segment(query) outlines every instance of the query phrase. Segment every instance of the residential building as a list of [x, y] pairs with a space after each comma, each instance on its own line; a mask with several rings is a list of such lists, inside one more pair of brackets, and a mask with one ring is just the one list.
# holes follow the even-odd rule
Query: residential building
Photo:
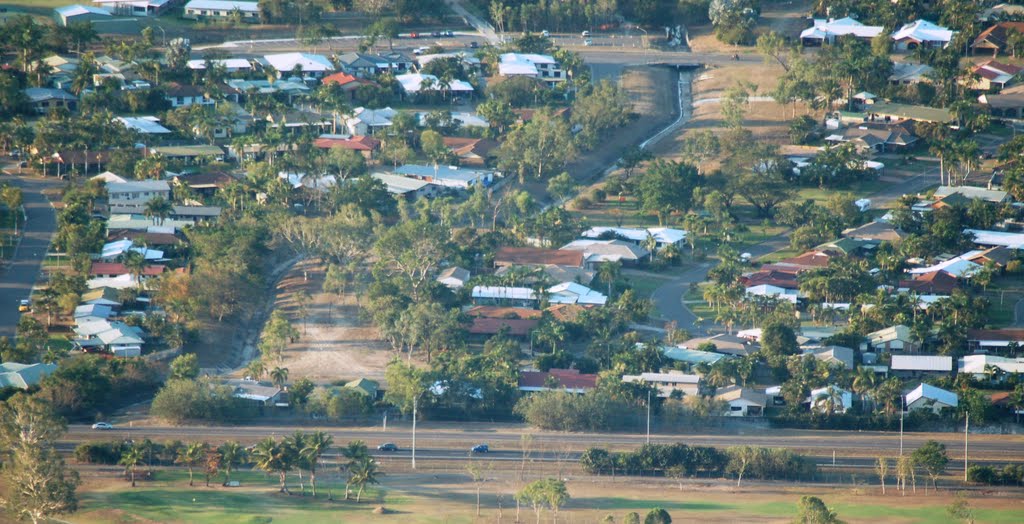
[[185, 5], [183, 18], [198, 20], [206, 19], [223, 20], [230, 20], [236, 18], [242, 21], [258, 22], [260, 17], [258, 2], [252, 1], [220, 0], [191, 0]]
[[622, 382], [636, 383], [641, 382], [654, 386], [658, 391], [658, 398], [670, 398], [674, 393], [693, 396], [699, 394], [699, 386], [701, 379], [700, 375], [688, 374], [678, 371], [662, 372], [647, 372], [636, 375], [622, 375]]
[[395, 78], [399, 83], [402, 92], [406, 95], [418, 95], [424, 93], [442, 93], [447, 96], [468, 95], [472, 95], [474, 91], [474, 87], [466, 81], [458, 79], [454, 79], [444, 82], [433, 75], [416, 73], [410, 73], [406, 74], [398, 75]]
[[112, 206], [143, 206], [152, 199], [157, 198], [170, 199], [170, 187], [166, 180], [146, 180], [107, 184], [108, 204]]
[[979, 64], [972, 68], [972, 73], [978, 77], [978, 78], [969, 84], [972, 89], [984, 91], [1000, 91], [1018, 80], [1020, 74], [1024, 69], [1018, 66], [998, 62], [994, 60], [991, 60], [986, 62]]
[[113, 17], [109, 11], [95, 7], [76, 4], [56, 8], [54, 11], [55, 19], [58, 25], [67, 27], [72, 23], [102, 21], [109, 20]]
[[115, 117], [115, 121], [121, 124], [130, 131], [134, 131], [142, 135], [167, 135], [172, 133], [171, 130], [161, 125], [159, 117], [151, 116], [126, 116], [124, 117]]
[[[574, 282], [585, 285], [590, 285], [596, 276], [596, 272], [591, 270], [575, 267], [556, 265], [545, 265], [541, 266], [532, 266], [532, 268], [539, 271], [532, 271], [528, 274], [521, 277], [524, 284], [531, 285], [547, 281], [562, 282]], [[505, 275], [512, 271], [516, 271], [518, 266], [500, 266], [495, 271], [495, 276], [500, 276]]]
[[361, 378], [345, 383], [344, 387], [356, 391], [365, 395], [372, 400], [378, 400], [382, 398], [383, 390], [380, 389], [380, 385], [377, 381], [364, 378]]
[[989, 22], [1002, 20], [1024, 16], [1024, 6], [1004, 3], [1001, 3], [983, 10], [978, 16], [978, 20], [984, 22]]
[[943, 409], [955, 409], [958, 405], [958, 396], [954, 393], [922, 382], [921, 384], [909, 392], [904, 397], [904, 407], [907, 412], [918, 410], [927, 410], [939, 415]]
[[931, 73], [935, 70], [931, 66], [924, 64], [905, 62], [896, 62], [893, 66], [892, 74], [888, 78], [890, 84], [895, 85], [911, 85], [921, 83], [931, 83]]
[[134, 251], [143, 255], [145, 260], [155, 260], [163, 257], [163, 251], [151, 249], [144, 247], [136, 247], [131, 240], [120, 240], [104, 244], [99, 259], [107, 261], [111, 261], [119, 258], [129, 251]]
[[190, 106], [194, 104], [205, 105], [212, 105], [216, 102], [206, 96], [203, 89], [198, 86], [190, 84], [173, 83], [169, 83], [164, 87], [165, 97], [173, 108]]
[[506, 53], [499, 56], [498, 72], [500, 76], [524, 76], [540, 80], [550, 85], [564, 81], [566, 77], [559, 63], [550, 55], [515, 53]]
[[991, 204], [1003, 204], [1010, 201], [1010, 197], [1008, 191], [997, 190], [974, 186], [939, 186], [934, 192], [933, 197], [939, 201], [954, 195], [961, 195], [965, 200], [979, 199]]
[[470, 335], [483, 335], [485, 339], [500, 333], [504, 333], [508, 336], [525, 339], [538, 325], [541, 320], [535, 319], [501, 318], [473, 317], [467, 330]]
[[521, 371], [519, 378], [519, 390], [525, 392], [531, 392], [551, 390], [561, 390], [571, 393], [582, 394], [596, 387], [597, 374], [581, 374], [577, 369], [560, 369], [552, 368], [548, 372], [532, 371]]
[[1009, 358], [1000, 356], [984, 354], [966, 355], [958, 360], [958, 374], [971, 374], [978, 381], [984, 380], [998, 382], [1004, 382], [1009, 374], [1024, 374], [1024, 358]]
[[572, 304], [602, 306], [607, 303], [608, 297], [601, 293], [585, 286], [574, 282], [564, 282], [547, 289], [547, 298], [549, 303], [554, 304]]
[[839, 143], [852, 143], [858, 152], [875, 154], [904, 151], [917, 143], [918, 138], [904, 126], [896, 125], [874, 125], [867, 123], [859, 126], [847, 128], [837, 133], [833, 133], [825, 138], [826, 142]]
[[97, 4], [115, 15], [122, 16], [136, 16], [140, 17], [151, 16], [158, 16], [163, 14], [168, 10], [181, 3], [181, 0], [92, 0], [92, 3]]
[[[110, 278], [130, 274], [129, 270], [124, 264], [115, 262], [96, 262], [91, 265], [89, 273], [89, 277], [106, 277]], [[146, 265], [139, 276], [141, 279], [160, 276], [166, 269], [165, 265]]]
[[344, 72], [359, 78], [372, 78], [380, 74], [387, 73], [398, 75], [403, 74], [411, 70], [414, 63], [409, 57], [402, 53], [398, 52], [385, 53], [384, 55], [378, 55], [354, 52], [339, 54], [336, 59]]
[[286, 395], [281, 389], [276, 386], [251, 380], [229, 380], [226, 384], [233, 388], [233, 397], [250, 401], [260, 407], [288, 407], [288, 403]]
[[277, 73], [278, 78], [290, 77], [294, 71], [300, 71], [303, 77], [320, 78], [335, 70], [334, 66], [326, 56], [315, 54], [295, 52], [291, 53], [285, 53], [264, 55], [263, 59], [270, 68]]
[[78, 323], [73, 329], [78, 338], [73, 340], [74, 344], [84, 351], [91, 352], [97, 351], [110, 353], [120, 357], [136, 357], [141, 355], [141, 348], [144, 343], [143, 332], [140, 328], [128, 325], [123, 322], [117, 321], [102, 320], [98, 321]]
[[856, 239], [880, 241], [886, 241], [892, 243], [898, 243], [908, 235], [906, 233], [891, 223], [879, 221], [873, 221], [861, 226], [845, 230], [842, 233], [843, 237]]
[[719, 353], [686, 348], [679, 346], [666, 346], [661, 349], [667, 359], [692, 365], [704, 363], [711, 365], [723, 358], [728, 358], [726, 355]]
[[417, 179], [385, 173], [375, 173], [370, 176], [382, 183], [389, 194], [403, 197], [409, 200], [414, 200], [421, 197], [432, 197], [440, 193], [441, 187], [429, 182]]
[[728, 403], [728, 410], [722, 414], [726, 416], [738, 417], [757, 416], [763, 416], [765, 408], [767, 404], [767, 395], [754, 389], [734, 385], [732, 386], [717, 388], [714, 399]]
[[455, 290], [462, 288], [468, 282], [471, 277], [470, 271], [456, 266], [452, 266], [444, 270], [434, 279], [449, 288]]
[[955, 289], [959, 287], [959, 279], [955, 276], [945, 271], [940, 270], [917, 275], [912, 280], [900, 280], [897, 291], [905, 293], [909, 292], [917, 294], [936, 295], [950, 295]]
[[814, 412], [822, 413], [829, 410], [831, 405], [832, 413], [845, 413], [853, 406], [853, 396], [852, 392], [838, 386], [832, 385], [820, 388], [812, 389], [809, 396], [804, 402], [809, 405], [809, 409]]
[[706, 344], [710, 344], [714, 347], [713, 351], [721, 354], [740, 357], [750, 355], [760, 350], [760, 345], [756, 342], [730, 334], [718, 334], [707, 337], [694, 338], [679, 344], [680, 348], [696, 350]]
[[215, 145], [203, 144], [197, 144], [193, 145], [167, 146], [159, 146], [148, 148], [149, 155], [159, 155], [166, 159], [182, 160], [189, 164], [204, 164], [211, 160], [219, 161], [223, 161], [225, 157], [225, 151], [220, 147]]
[[491, 163], [497, 154], [497, 149], [500, 144], [496, 141], [490, 139], [482, 138], [443, 137], [443, 143], [459, 160], [459, 165], [482, 167]]
[[1014, 32], [1024, 33], [1024, 22], [1006, 21], [1001, 21], [983, 30], [974, 40], [971, 46], [972, 52], [991, 52], [994, 58], [1001, 52], [1005, 52], [1008, 46], [1010, 34]]
[[839, 19], [814, 19], [812, 27], [805, 30], [800, 34], [801, 43], [805, 46], [820, 46], [826, 43], [832, 44], [839, 37], [847, 36], [863, 40], [870, 40], [881, 34], [884, 28], [880, 26], [867, 26], [850, 17]]
[[33, 111], [38, 114], [47, 114], [53, 109], [66, 109], [69, 111], [77, 111], [78, 98], [72, 94], [60, 89], [47, 88], [43, 87], [33, 87], [23, 90]]
[[27, 389], [40, 383], [44, 377], [54, 372], [57, 368], [57, 364], [47, 363], [42, 363], [24, 364], [13, 362], [0, 363], [0, 389], [9, 388]]
[[997, 231], [970, 229], [965, 229], [964, 233], [970, 234], [974, 243], [983, 246], [1000, 246], [1019, 250], [1024, 249], [1024, 233], [1017, 233], [1005, 231]]
[[323, 149], [328, 149], [339, 148], [352, 150], [357, 152], [367, 160], [371, 160], [375, 156], [375, 152], [380, 149], [381, 141], [371, 136], [352, 136], [330, 135], [322, 135], [313, 141], [313, 146]]
[[919, 346], [913, 339], [910, 328], [904, 325], [895, 325], [866, 335], [868, 347], [877, 352], [889, 352], [893, 351], [912, 352], [916, 350]]
[[950, 376], [953, 371], [953, 360], [951, 356], [931, 355], [892, 355], [890, 366], [890, 370], [893, 375], [903, 378], [916, 378], [924, 376]]
[[353, 116], [346, 121], [346, 125], [351, 135], [364, 136], [369, 134], [373, 134], [392, 125], [392, 119], [397, 115], [397, 111], [389, 107], [378, 109], [369, 109], [360, 107], [353, 110]]
[[113, 310], [119, 309], [121, 305], [117, 290], [110, 288], [95, 288], [82, 294], [81, 303], [87, 305], [98, 305], [108, 306]]
[[651, 256], [651, 251], [632, 242], [620, 240], [599, 240], [581, 239], [562, 246], [560, 250], [579, 251], [583, 253], [585, 268], [596, 270], [603, 262], [619, 262], [627, 266], [635, 266], [640, 264]]
[[796, 288], [783, 287], [767, 284], [757, 284], [759, 285], [748, 286], [744, 288], [744, 294], [752, 296], [757, 296], [772, 297], [776, 299], [788, 301], [793, 304], [797, 304], [801, 298], [805, 298], [801, 292]]
[[340, 90], [345, 93], [350, 102], [355, 99], [355, 95], [359, 88], [365, 86], [378, 86], [375, 82], [354, 76], [345, 72], [338, 72], [324, 77], [320, 82], [325, 85], [337, 85]]
[[919, 47], [938, 48], [945, 48], [952, 39], [955, 32], [928, 21], [920, 19], [914, 22], [906, 24], [892, 34], [892, 38], [895, 43], [895, 49], [901, 51], [911, 51]]
[[406, 164], [394, 170], [396, 174], [430, 182], [439, 186], [463, 190], [467, 190], [476, 185], [488, 187], [494, 182], [495, 172], [487, 170], [479, 170], [449, 166]]
[[854, 349], [842, 346], [831, 345], [827, 346], [814, 346], [802, 348], [805, 355], [811, 355], [816, 359], [826, 363], [831, 366], [837, 366], [847, 370], [854, 369], [855, 362]]
[[592, 227], [581, 234], [582, 238], [601, 240], [607, 240], [616, 239], [630, 242], [645, 247], [653, 241], [655, 248], [660, 249], [671, 245], [682, 249], [688, 232], [682, 230], [664, 227], [636, 228], [606, 227]]
[[494, 255], [494, 267], [513, 266], [544, 266], [551, 265], [583, 268], [583, 252], [577, 251], [548, 249], [528, 247], [500, 247]]
[[221, 58], [219, 59], [195, 59], [187, 61], [186, 65], [189, 70], [196, 71], [202, 71], [206, 69], [208, 63], [212, 64], [219, 67], [223, 67], [227, 73], [247, 72], [252, 70], [252, 64], [248, 59], [240, 58]]
[[979, 96], [978, 100], [981, 105], [988, 108], [993, 117], [999, 118], [1016, 119], [1022, 118], [1022, 111], [1024, 111], [1024, 85], [1017, 85], [1007, 88], [998, 93], [986, 93]]
[[970, 251], [968, 253], [948, 259], [926, 267], [912, 268], [908, 272], [913, 275], [923, 275], [941, 271], [958, 278], [969, 278], [984, 267], [969, 260], [981, 251]]
[[1024, 329], [1016, 328], [1008, 329], [970, 329], [967, 334], [968, 350], [976, 353], [1007, 352], [1012, 356], [1016, 356], [1024, 346]]
[[521, 307], [527, 307], [531, 308], [537, 305], [537, 298], [536, 293], [532, 288], [500, 286], [474, 286], [471, 293], [471, 297], [475, 305], [491, 305]]
[[996, 246], [981, 251], [969, 257], [968, 260], [975, 263], [983, 265], [990, 264], [999, 270], [1004, 269], [1008, 262], [1016, 259], [1015, 251], [1004, 246]]
[[112, 306], [107, 305], [87, 304], [83, 304], [76, 307], [73, 314], [73, 317], [76, 324], [84, 322], [99, 321], [109, 319], [113, 312]]

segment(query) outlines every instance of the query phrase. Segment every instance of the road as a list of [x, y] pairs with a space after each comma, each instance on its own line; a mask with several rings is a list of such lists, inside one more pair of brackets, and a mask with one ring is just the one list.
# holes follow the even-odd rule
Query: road
[[[458, 460], [469, 456], [469, 447], [486, 442], [493, 451], [487, 457], [504, 460], [521, 459], [521, 440], [523, 433], [532, 435], [531, 456], [539, 460], [557, 460], [576, 459], [585, 448], [633, 449], [645, 443], [644, 434], [604, 433], [567, 433], [540, 431], [520, 425], [450, 424], [424, 423], [417, 432], [417, 459]], [[896, 456], [900, 447], [900, 433], [871, 431], [773, 430], [768, 432], [752, 427], [749, 432], [716, 434], [700, 433], [681, 435], [651, 435], [651, 442], [665, 444], [680, 442], [687, 444], [723, 448], [731, 446], [753, 446], [792, 449], [820, 460], [831, 459], [833, 453], [850, 463], [881, 455]], [[298, 431], [322, 430], [331, 434], [338, 445], [354, 440], [363, 440], [372, 448], [383, 442], [395, 442], [403, 451], [411, 446], [411, 431], [407, 425], [393, 425], [388, 429], [275, 426], [215, 427], [205, 426], [155, 427], [119, 427], [110, 431], [96, 431], [85, 425], [71, 425], [60, 446], [67, 452], [73, 445], [85, 441], [130, 438], [136, 440], [148, 438], [158, 442], [172, 439], [218, 442], [232, 440], [250, 443], [268, 436], [280, 437]], [[1024, 462], [1024, 435], [971, 435], [970, 440], [971, 457], [998, 462]], [[951, 459], [962, 458], [963, 435], [956, 433], [905, 433], [904, 452], [909, 453], [930, 439], [947, 445]], [[381, 454], [381, 456], [408, 457], [408, 451]]]
[[0, 305], [0, 336], [14, 337], [20, 316], [17, 306], [20, 300], [29, 298], [32, 288], [39, 276], [42, 261], [48, 249], [51, 238], [56, 229], [56, 218], [55, 213], [49, 202], [42, 193], [44, 189], [57, 187], [59, 182], [49, 179], [22, 177], [12, 177], [5, 175], [0, 179], [22, 189], [25, 210], [27, 218], [23, 226], [23, 237], [9, 268], [0, 271], [0, 297], [4, 297]]

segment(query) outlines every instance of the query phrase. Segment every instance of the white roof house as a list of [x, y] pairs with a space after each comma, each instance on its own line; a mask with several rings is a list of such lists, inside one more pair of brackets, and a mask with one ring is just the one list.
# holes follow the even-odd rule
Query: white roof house
[[441, 186], [462, 189], [467, 189], [477, 184], [482, 184], [486, 187], [493, 183], [494, 172], [490, 171], [470, 169], [453, 166], [423, 165], [406, 164], [393, 171], [397, 174], [422, 180]]
[[495, 299], [500, 300], [504, 299], [530, 301], [536, 300], [536, 294], [534, 290], [530, 288], [499, 286], [474, 286], [472, 290], [472, 298], [477, 299]]
[[146, 260], [153, 260], [162, 258], [164, 253], [160, 250], [150, 249], [143, 247], [134, 247], [133, 240], [120, 240], [105, 244], [102, 249], [101, 258], [106, 259], [111, 259], [116, 258], [131, 250], [143, 254]]
[[168, 134], [172, 131], [159, 123], [160, 119], [154, 116], [144, 116], [142, 117], [116, 117], [115, 120], [119, 122], [127, 128], [142, 134]]
[[499, 56], [499, 75], [504, 76], [526, 76], [536, 78], [550, 78], [554, 79], [558, 77], [551, 77], [549, 72], [558, 69], [558, 62], [550, 55], [520, 53], [506, 53]]
[[259, 11], [258, 2], [254, 1], [212, 0], [190, 0], [184, 7], [186, 14], [209, 14], [202, 11], [213, 12], [225, 12], [229, 14], [234, 11], [238, 11], [244, 14], [254, 13], [258, 15]]
[[[225, 59], [213, 59], [209, 61], [210, 63], [223, 66], [229, 72], [246, 71], [252, 69], [252, 65], [247, 59], [239, 58], [227, 58]], [[191, 70], [206, 70], [207, 60], [201, 59], [194, 59], [187, 61], [186, 66]]]
[[858, 38], [871, 39], [881, 34], [884, 28], [880, 26], [867, 26], [849, 17], [836, 20], [815, 19], [812, 27], [803, 31], [800, 36], [801, 40], [807, 40], [829, 42], [833, 42], [836, 37], [850, 35]]
[[953, 367], [953, 361], [951, 356], [933, 355], [892, 355], [890, 367], [891, 371], [951, 373]]
[[429, 182], [413, 178], [385, 173], [375, 173], [370, 176], [384, 184], [388, 193], [395, 195], [417, 194], [427, 188], [435, 185]]
[[956, 408], [958, 404], [958, 397], [955, 393], [924, 383], [922, 383], [916, 388], [909, 392], [905, 396], [905, 409], [908, 411], [920, 409], [926, 409], [938, 413], [944, 408]]
[[547, 290], [549, 295], [548, 299], [551, 304], [568, 304], [591, 305], [605, 305], [608, 298], [603, 294], [580, 284], [573, 282], [566, 282], [553, 286]]
[[134, 278], [131, 274], [124, 274], [112, 277], [106, 276], [92, 278], [86, 281], [86, 285], [90, 289], [109, 288], [118, 290], [139, 287], [140, 282]]
[[781, 300], [785, 300], [791, 303], [796, 304], [798, 300], [801, 296], [798, 290], [784, 288], [768, 284], [761, 284], [745, 288], [746, 295], [773, 297]]
[[649, 237], [653, 237], [658, 247], [663, 247], [667, 245], [674, 245], [679, 246], [686, 238], [686, 231], [667, 227], [637, 228], [603, 227], [592, 227], [581, 234], [582, 238], [595, 239], [599, 239], [603, 236], [608, 235], [613, 235], [617, 238], [628, 240], [638, 244], [642, 244], [647, 241]]
[[474, 91], [473, 86], [466, 81], [457, 79], [452, 80], [446, 85], [441, 85], [438, 78], [434, 75], [414, 73], [416, 74], [405, 74], [394, 77], [400, 84], [403, 91], [407, 94], [416, 94], [422, 91], [469, 93]]
[[941, 199], [954, 194], [959, 194], [968, 199], [980, 199], [987, 202], [998, 204], [1006, 202], [1010, 193], [1006, 191], [989, 189], [984, 187], [970, 186], [939, 186], [933, 194], [933, 198], [937, 199]]
[[694, 395], [698, 394], [698, 388], [701, 378], [699, 375], [691, 374], [687, 374], [677, 371], [671, 371], [666, 373], [656, 373], [650, 372], [637, 375], [624, 375], [621, 381], [630, 383], [641, 382], [645, 382], [656, 386], [658, 390], [658, 396], [661, 398], [669, 398], [673, 391], [679, 391], [687, 395]]
[[562, 250], [583, 251], [586, 265], [591, 268], [603, 262], [622, 262], [628, 264], [638, 263], [652, 254], [645, 248], [631, 242], [619, 240], [603, 240], [581, 239], [569, 243], [561, 247]]
[[436, 278], [438, 282], [453, 290], [462, 288], [467, 283], [471, 277], [470, 271], [456, 266], [453, 266], [442, 271]]
[[930, 81], [928, 75], [935, 70], [931, 66], [924, 64], [904, 62], [898, 62], [893, 65], [892, 73], [888, 79], [890, 83], [898, 85], [904, 85]]
[[287, 74], [299, 67], [304, 75], [316, 76], [322, 76], [325, 72], [334, 71], [335, 67], [327, 57], [322, 55], [316, 54], [294, 52], [292, 53], [285, 53], [265, 55], [264, 58], [268, 65], [277, 71], [281, 74]]
[[840, 387], [831, 385], [825, 387], [814, 389], [810, 392], [810, 396], [806, 400], [810, 405], [812, 411], [822, 411], [827, 403], [830, 396], [835, 395], [839, 405], [836, 408], [835, 413], [844, 413], [852, 407], [853, 397], [851, 392]]
[[392, 119], [397, 115], [397, 111], [389, 107], [378, 109], [371, 109], [360, 107], [353, 110], [353, 116], [346, 121], [346, 126], [352, 135], [363, 136], [392, 125]]
[[949, 43], [953, 38], [954, 32], [946, 28], [925, 20], [918, 20], [914, 22], [906, 24], [892, 34], [892, 38], [897, 42], [897, 48], [904, 49], [911, 49], [919, 45], [935, 47], [939, 46], [943, 47]]
[[1024, 233], [1016, 233], [1000, 231], [995, 231], [971, 229], [965, 229], [964, 232], [973, 235], [973, 242], [980, 245], [995, 246], [1002, 246], [1015, 249], [1024, 249]]
[[920, 268], [911, 269], [908, 273], [915, 274], [926, 274], [938, 271], [944, 271], [958, 278], [968, 278], [978, 271], [984, 267], [968, 260], [979, 255], [982, 251], [971, 251], [964, 254], [931, 266]]
[[1010, 358], [992, 355], [982, 354], [977, 355], [967, 355], [960, 359], [958, 363], [958, 373], [965, 374], [971, 374], [978, 379], [983, 379], [988, 377], [987, 370], [994, 368], [1004, 373], [1024, 373], [1024, 358]]

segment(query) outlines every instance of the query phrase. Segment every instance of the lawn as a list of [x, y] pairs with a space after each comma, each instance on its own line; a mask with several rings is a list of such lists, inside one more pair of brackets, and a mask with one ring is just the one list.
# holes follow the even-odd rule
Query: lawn
[[[317, 498], [298, 496], [295, 475], [289, 475], [293, 496], [277, 494], [275, 477], [247, 471], [233, 475], [243, 483], [240, 488], [205, 487], [198, 472], [195, 487], [188, 487], [185, 471], [160, 471], [155, 481], [141, 481], [134, 489], [111, 473], [92, 475], [80, 490], [81, 510], [63, 520], [84, 524], [114, 522], [262, 523], [375, 522], [412, 524], [423, 523], [516, 522], [515, 504], [511, 496], [520, 484], [495, 470], [481, 487], [481, 517], [475, 518], [475, 491], [465, 474], [398, 474], [381, 477], [382, 487], [368, 491], [363, 504], [340, 500], [344, 485], [337, 483], [331, 486], [336, 500], [328, 501], [323, 491]], [[611, 513], [619, 523], [629, 511], [644, 514], [653, 507], [664, 507], [677, 522], [789, 522], [795, 514], [800, 495], [819, 495], [845, 522], [950, 523], [945, 508], [952, 498], [948, 492], [930, 496], [879, 496], [873, 488], [838, 489], [793, 487], [782, 485], [736, 489], [727, 484], [707, 486], [689, 485], [682, 491], [667, 483], [580, 479], [566, 482], [571, 499], [559, 513], [561, 522], [595, 523]], [[1024, 521], [1024, 510], [1010, 493], [983, 495], [968, 502], [978, 522], [1002, 524]], [[524, 505], [519, 522], [534, 521], [533, 511]], [[371, 512], [381, 504], [390, 511], [382, 516]], [[550, 521], [552, 514], [545, 510], [541, 521]], [[322, 492], [329, 484], [321, 481]], [[498, 503], [503, 507], [498, 518]]]

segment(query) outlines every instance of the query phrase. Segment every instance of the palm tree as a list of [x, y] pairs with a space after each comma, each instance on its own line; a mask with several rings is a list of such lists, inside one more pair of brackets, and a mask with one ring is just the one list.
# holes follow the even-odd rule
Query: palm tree
[[606, 283], [607, 287], [608, 296], [611, 297], [612, 286], [614, 282], [620, 275], [622, 266], [621, 262], [605, 261], [598, 265], [598, 276], [602, 282]]
[[[364, 441], [360, 440], [355, 441], [351, 441], [344, 447], [340, 449], [341, 454], [344, 458], [349, 459], [347, 463], [341, 464], [342, 471], [351, 471], [355, 464], [369, 457], [369, 451]], [[350, 474], [346, 483], [345, 500], [349, 500], [351, 480], [352, 478]]]
[[247, 375], [253, 379], [259, 381], [266, 373], [266, 366], [262, 359], [257, 358], [249, 362], [245, 369]]
[[858, 394], [865, 398], [872, 398], [872, 394], [878, 385], [877, 376], [873, 370], [863, 366], [859, 366], [852, 382], [852, 389]]
[[228, 441], [221, 445], [218, 450], [221, 456], [221, 462], [225, 472], [225, 484], [230, 482], [231, 473], [234, 466], [244, 464], [247, 460], [247, 454], [245, 449], [237, 441]]
[[270, 371], [270, 376], [273, 383], [274, 384], [279, 387], [283, 387], [288, 378], [289, 371], [288, 368], [276, 367]]
[[193, 479], [194, 468], [203, 461], [207, 447], [207, 443], [193, 442], [179, 450], [178, 455], [175, 460], [175, 463], [181, 464], [187, 467], [189, 474], [189, 486], [194, 486]]
[[125, 472], [130, 475], [132, 488], [136, 487], [136, 469], [138, 465], [142, 463], [144, 459], [142, 451], [137, 447], [133, 446], [124, 452], [119, 463], [126, 468]]
[[378, 484], [379, 482], [377, 478], [378, 474], [376, 461], [369, 457], [365, 457], [353, 465], [350, 469], [349, 483], [359, 486], [357, 494], [357, 503], [361, 502], [361, 495], [364, 489], [367, 484]]
[[307, 436], [304, 447], [299, 452], [303, 459], [307, 464], [310, 474], [310, 479], [313, 497], [316, 498], [316, 468], [321, 456], [333, 445], [333, 438], [322, 431], [318, 430]]
[[141, 283], [141, 276], [144, 272], [145, 268], [145, 256], [134, 249], [130, 249], [121, 255], [121, 261], [125, 268], [132, 276], [136, 283]]
[[291, 470], [293, 465], [292, 457], [286, 446], [276, 441], [271, 437], [267, 437], [257, 443], [251, 453], [254, 463], [257, 468], [269, 473], [277, 473], [279, 477], [281, 493], [289, 493], [286, 485], [287, 477], [286, 479], [287, 472]]
[[144, 214], [147, 218], [156, 219], [158, 225], [163, 225], [164, 221], [173, 213], [174, 209], [172, 203], [167, 199], [158, 196], [148, 201], [145, 205]]

